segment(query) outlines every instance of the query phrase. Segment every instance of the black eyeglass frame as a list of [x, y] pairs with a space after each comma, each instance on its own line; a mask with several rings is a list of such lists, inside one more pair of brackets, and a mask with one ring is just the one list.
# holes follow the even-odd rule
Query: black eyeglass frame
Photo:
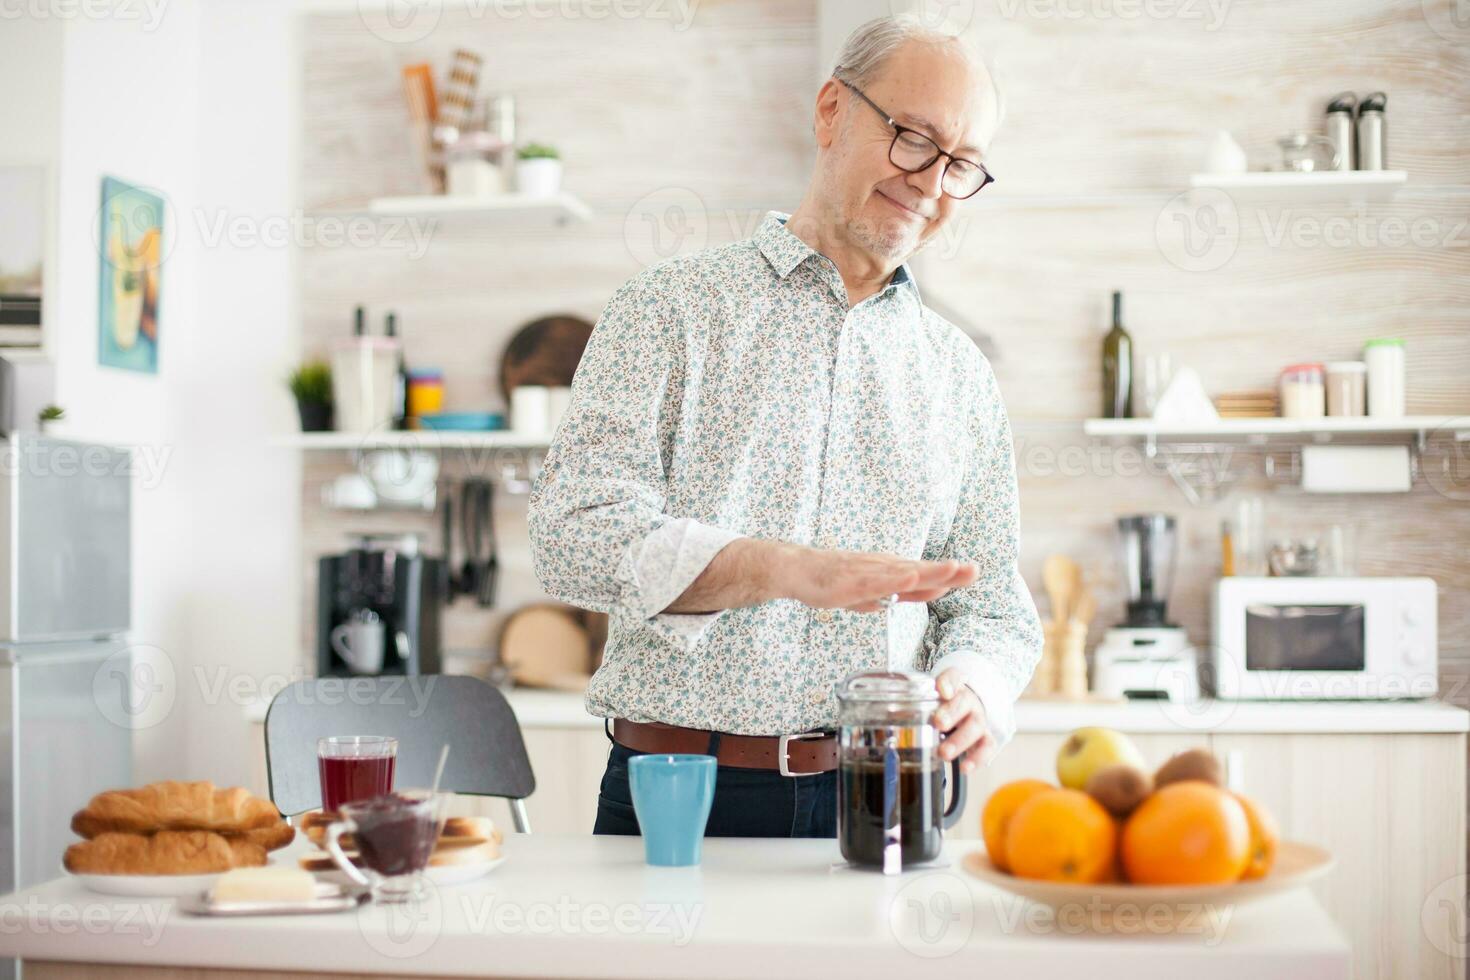
[[[838, 82], [847, 88], [880, 115], [888, 126], [896, 130], [889, 149], [889, 160], [895, 166], [908, 173], [921, 173], [929, 169], [941, 158], [947, 158], [940, 184], [942, 189], [949, 167], [957, 160], [977, 168], [984, 175], [980, 185], [969, 194], [959, 197], [944, 190], [945, 194], [956, 200], [969, 200], [995, 180], [986, 167], [978, 162], [946, 152], [927, 134], [899, 123], [855, 85], [843, 78], [834, 76]], [[898, 163], [893, 158], [897, 142], [906, 133], [910, 133], [924, 140], [934, 148], [935, 154], [918, 168], [911, 169]]]

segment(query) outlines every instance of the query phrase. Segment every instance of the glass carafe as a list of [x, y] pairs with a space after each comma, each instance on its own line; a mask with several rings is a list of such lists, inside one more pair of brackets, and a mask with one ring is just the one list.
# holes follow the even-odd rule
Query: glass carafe
[[957, 759], [950, 762], [951, 801], [947, 809], [943, 806], [945, 769], [937, 751], [942, 737], [931, 719], [940, 702], [933, 677], [906, 670], [852, 673], [837, 686], [839, 736], [838, 835], [843, 857], [852, 864], [882, 868], [885, 873], [898, 873], [904, 866], [932, 861], [939, 857], [944, 831], [958, 820], [965, 803], [966, 784]]

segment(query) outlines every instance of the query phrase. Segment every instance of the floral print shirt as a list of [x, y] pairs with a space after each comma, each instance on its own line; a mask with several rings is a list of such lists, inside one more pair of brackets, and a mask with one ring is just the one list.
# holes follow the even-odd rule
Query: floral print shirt
[[[784, 228], [785, 216], [771, 213], [751, 239], [663, 262], [630, 280], [614, 294], [593, 333], [573, 382], [571, 400], [531, 494], [528, 520], [536, 575], [552, 597], [611, 615], [603, 663], [590, 682], [585, 704], [596, 715], [744, 734], [775, 735], [835, 726], [834, 685], [853, 670], [958, 668], [984, 704], [995, 747], [1014, 734], [1012, 707], [1040, 658], [1041, 633], [1034, 603], [1018, 571], [1018, 506], [1011, 431], [991, 367], [969, 337], [923, 306], [907, 266], [898, 268], [887, 287], [851, 309], [838, 268]], [[931, 603], [900, 603], [889, 615], [819, 609], [786, 599], [701, 615], [662, 614], [727, 543], [744, 535], [825, 548], [975, 562], [978, 580]]]

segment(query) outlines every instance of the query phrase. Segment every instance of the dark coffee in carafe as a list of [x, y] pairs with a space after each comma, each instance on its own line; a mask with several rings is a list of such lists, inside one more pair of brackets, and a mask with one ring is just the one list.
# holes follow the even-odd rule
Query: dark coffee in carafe
[[[843, 857], [851, 863], [882, 866], [887, 838], [885, 832], [885, 784], [887, 772], [883, 759], [844, 760], [839, 772], [838, 807], [844, 819], [839, 821], [839, 841]], [[900, 835], [900, 854], [903, 865], [934, 860], [939, 855], [942, 842], [943, 768], [931, 758], [898, 759], [895, 784]]]

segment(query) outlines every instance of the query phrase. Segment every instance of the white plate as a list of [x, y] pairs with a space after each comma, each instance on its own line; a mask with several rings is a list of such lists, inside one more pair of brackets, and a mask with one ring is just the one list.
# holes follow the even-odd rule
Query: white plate
[[210, 890], [222, 873], [183, 875], [139, 875], [75, 874], [64, 872], [94, 892], [109, 895], [131, 897], [178, 897]]
[[[507, 857], [503, 856], [489, 861], [443, 866], [430, 866], [425, 871], [426, 878], [436, 885], [443, 886], [455, 885], [475, 880], [486, 875], [505, 862]], [[334, 868], [330, 870], [313, 872], [319, 881], [335, 884], [345, 888], [357, 886], [340, 870]]]

